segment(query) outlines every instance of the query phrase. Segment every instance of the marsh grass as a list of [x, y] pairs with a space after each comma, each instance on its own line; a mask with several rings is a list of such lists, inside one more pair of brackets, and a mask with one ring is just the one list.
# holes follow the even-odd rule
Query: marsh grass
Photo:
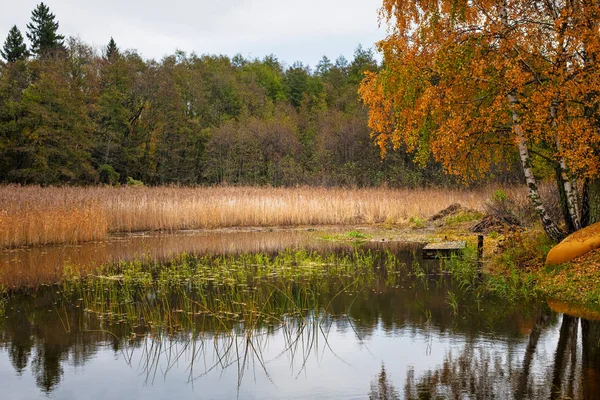
[[[237, 369], [239, 387], [245, 373], [255, 368], [270, 376], [264, 357], [270, 346], [282, 346], [281, 353], [289, 356], [298, 376], [305, 370], [309, 356], [327, 351], [334, 352], [326, 339], [335, 322], [342, 320], [359, 335], [349, 314], [354, 301], [367, 295], [369, 290], [381, 284], [395, 285], [395, 275], [404, 271], [404, 266], [392, 252], [348, 251], [329, 253], [288, 250], [273, 254], [247, 254], [224, 256], [198, 256], [182, 254], [167, 262], [147, 260], [106, 265], [92, 273], [83, 273], [76, 269], [67, 270], [60, 284], [44, 288], [41, 292], [50, 293], [55, 314], [67, 321], [63, 326], [65, 333], [80, 331], [102, 333], [125, 341], [124, 353], [142, 348], [139, 365], [149, 383], [178, 363], [187, 362], [190, 383], [214, 370]], [[82, 315], [79, 325], [69, 325], [67, 315]], [[283, 342], [269, 343], [274, 331], [282, 334]]]
[[361, 243], [371, 239], [372, 236], [363, 232], [357, 230], [353, 230], [344, 233], [336, 234], [329, 234], [321, 235], [320, 237], [322, 240], [338, 242], [340, 241], [345, 242], [352, 242]]
[[452, 225], [480, 220], [485, 215], [481, 212], [462, 211], [458, 213], [458, 214], [446, 217], [444, 221], [445, 225]]
[[460, 203], [468, 208], [482, 209], [486, 199], [491, 195], [493, 189], [465, 190], [433, 189], [388, 189], [384, 188], [356, 189], [299, 187], [295, 188], [209, 187], [199, 188], [169, 187], [92, 187], [88, 188], [19, 186], [0, 186], [0, 248], [55, 243], [71, 243], [102, 239], [112, 232], [169, 231], [192, 229], [209, 229], [235, 227], [306, 226], [312, 225], [393, 224], [405, 223], [411, 218], [422, 221], [453, 203]]
[[[330, 254], [326, 256], [316, 253], [286, 251], [275, 256], [260, 254], [248, 254], [239, 256], [199, 257], [183, 254], [168, 263], [144, 263], [140, 261], [105, 266], [92, 275], [73, 275], [65, 278], [61, 292], [66, 294], [66, 304], [71, 304], [75, 298], [87, 312], [98, 315], [109, 323], [126, 323], [134, 327], [144, 324], [172, 333], [180, 330], [193, 331], [198, 330], [229, 331], [237, 324], [252, 327], [272, 323], [283, 323], [285, 318], [291, 316], [299, 317], [311, 313], [328, 313], [331, 300], [342, 294], [359, 293], [374, 280], [374, 256], [369, 252], [346, 255]], [[384, 265], [396, 265], [395, 256], [388, 254]]]
[[478, 260], [476, 243], [468, 243], [462, 254], [454, 254], [441, 262], [441, 271], [452, 275], [452, 280], [463, 294], [470, 292], [480, 298], [484, 296], [493, 296], [514, 303], [535, 301], [541, 293], [536, 285], [536, 276], [533, 272], [529, 271], [520, 263], [523, 259], [523, 253], [527, 253], [530, 257], [540, 249], [532, 250], [528, 246], [546, 246], [546, 239], [533, 235], [536, 239], [531, 238], [526, 240], [528, 244], [523, 247], [523, 242], [519, 239], [519, 249], [514, 248], [515, 243], [511, 244], [510, 251], [492, 255], [491, 259]]

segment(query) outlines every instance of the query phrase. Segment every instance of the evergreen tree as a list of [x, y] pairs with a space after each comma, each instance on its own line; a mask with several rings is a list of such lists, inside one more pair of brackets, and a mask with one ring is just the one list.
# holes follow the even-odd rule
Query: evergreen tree
[[55, 15], [51, 13], [48, 7], [42, 2], [32, 11], [31, 22], [27, 26], [28, 29], [27, 36], [31, 42], [31, 52], [38, 55], [43, 55], [45, 52], [63, 48], [64, 36], [58, 34], [57, 32], [59, 24], [55, 19]]
[[333, 66], [329, 58], [324, 55], [317, 65], [316, 70], [316, 74], [320, 76], [322, 76], [328, 73]]
[[0, 54], [7, 62], [12, 63], [23, 59], [28, 56], [28, 52], [26, 46], [23, 40], [23, 36], [15, 24], [10, 30], [5, 42], [2, 50], [0, 50]]
[[14, 168], [9, 174], [10, 180], [14, 182], [48, 184], [93, 182], [97, 179], [97, 175], [91, 164], [92, 131], [93, 127], [86, 111], [85, 86], [81, 86], [82, 82], [70, 73], [73, 69], [72, 60], [59, 58], [50, 62], [31, 64], [32, 75], [39, 77], [34, 84], [27, 87], [22, 94], [20, 118], [15, 121], [19, 134], [16, 145], [11, 153], [17, 161]]
[[108, 60], [112, 60], [119, 56], [119, 50], [112, 36], [107, 46], [105, 53], [105, 58]]
[[378, 67], [377, 65], [377, 61], [375, 60], [373, 50], [370, 48], [365, 50], [360, 44], [355, 51], [354, 56], [354, 60], [350, 64], [348, 70], [349, 78], [352, 83], [359, 84], [363, 80], [365, 71], [376, 71]]

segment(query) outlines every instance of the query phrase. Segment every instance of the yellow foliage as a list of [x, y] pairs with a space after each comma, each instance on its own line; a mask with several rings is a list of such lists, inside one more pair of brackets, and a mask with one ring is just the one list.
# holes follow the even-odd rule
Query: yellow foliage
[[385, 154], [387, 146], [405, 145], [409, 150], [425, 149], [432, 152], [436, 160], [442, 162], [447, 172], [461, 176], [466, 180], [481, 177], [515, 151], [515, 144], [521, 139], [513, 130], [513, 111], [518, 116], [527, 144], [535, 148], [546, 159], [557, 163], [564, 159], [572, 175], [589, 178], [599, 175], [600, 159], [596, 150], [600, 145], [595, 113], [600, 105], [600, 37], [597, 28], [600, 23], [600, 13], [597, 3], [589, 0], [577, 0], [570, 2], [535, 2], [519, 0], [509, 2], [452, 0], [384, 0], [380, 19], [389, 25], [389, 36], [377, 44], [384, 57], [383, 68], [378, 72], [367, 75], [360, 88], [360, 93], [369, 110], [369, 124], [376, 142]]

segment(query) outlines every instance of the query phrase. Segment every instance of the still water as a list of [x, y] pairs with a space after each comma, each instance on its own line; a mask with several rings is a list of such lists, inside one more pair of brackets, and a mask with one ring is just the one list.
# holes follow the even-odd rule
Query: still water
[[[16, 291], [5, 300], [5, 317], [0, 320], [0, 398], [5, 399], [238, 399], [461, 399], [465, 398], [526, 399], [600, 399], [600, 323], [552, 312], [544, 301], [512, 305], [468, 288], [440, 272], [435, 262], [420, 259], [420, 246], [391, 243], [367, 243], [359, 246], [332, 244], [316, 249], [321, 253], [370, 253], [369, 277], [350, 290], [348, 275], [342, 282], [330, 277], [312, 292], [318, 301], [306, 301], [302, 312], [274, 314], [255, 324], [201, 317], [175, 331], [158, 330], [143, 322], [133, 325], [92, 312], [80, 302], [79, 293], [66, 302], [65, 287], [47, 285]], [[183, 314], [187, 307], [174, 295], [155, 307], [170, 309], [162, 318]], [[302, 233], [293, 240], [280, 233], [280, 238], [311, 247]], [[272, 244], [255, 250], [275, 254], [283, 250]], [[177, 248], [169, 253], [171, 257], [178, 251], [194, 252], [194, 248]], [[298, 279], [290, 293], [296, 293], [304, 281]], [[134, 302], [148, 304], [155, 298], [138, 298]], [[231, 249], [231, 243], [213, 252]], [[277, 242], [271, 235], [264, 243]], [[131, 312], [142, 312], [134, 307]]]

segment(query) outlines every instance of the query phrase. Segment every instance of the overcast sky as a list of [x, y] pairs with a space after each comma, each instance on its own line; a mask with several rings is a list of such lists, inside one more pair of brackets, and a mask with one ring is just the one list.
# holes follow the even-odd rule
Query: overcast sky
[[[233, 55], [240, 53], [247, 57], [261, 57], [272, 53], [288, 64], [298, 60], [314, 67], [323, 54], [334, 60], [342, 53], [349, 60], [358, 44], [368, 47], [383, 38], [384, 30], [378, 28], [377, 11], [383, 0], [158, 0], [49, 0], [45, 1], [60, 23], [59, 32], [66, 36], [78, 36], [84, 41], [95, 46], [104, 46], [112, 35], [121, 49], [137, 49], [143, 57], [159, 59], [179, 49], [189, 52]], [[24, 36], [31, 12], [40, 0], [19, 0], [3, 6], [0, 15], [0, 33], [3, 42], [11, 26], [16, 24]]]

